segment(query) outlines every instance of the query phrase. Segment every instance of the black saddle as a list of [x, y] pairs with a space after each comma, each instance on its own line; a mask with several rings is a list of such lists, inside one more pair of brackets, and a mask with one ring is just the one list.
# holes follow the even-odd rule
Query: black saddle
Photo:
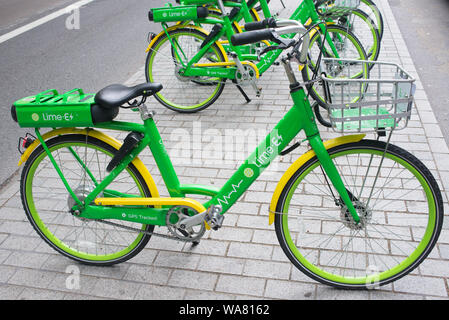
[[162, 85], [157, 83], [145, 83], [132, 87], [116, 84], [111, 85], [99, 91], [95, 96], [95, 104], [91, 104], [91, 115], [94, 124], [111, 121], [119, 114], [119, 108], [128, 102], [139, 97], [147, 97], [156, 93], [162, 89]]
[[95, 99], [95, 103], [106, 109], [114, 109], [121, 106], [130, 101], [138, 97], [148, 97], [158, 92], [162, 89], [162, 85], [158, 83], [144, 83], [132, 87], [128, 87], [120, 84], [116, 84], [110, 85], [101, 90], [96, 94]]

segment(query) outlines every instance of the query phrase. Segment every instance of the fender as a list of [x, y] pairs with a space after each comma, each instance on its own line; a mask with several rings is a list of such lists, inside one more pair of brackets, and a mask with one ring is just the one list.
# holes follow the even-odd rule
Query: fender
[[[180, 25], [175, 25], [166, 29], [167, 32], [181, 28], [190, 28], [198, 30], [202, 32], [207, 35], [208, 33], [206, 30], [198, 26], [192, 25], [186, 25], [178, 24]], [[161, 31], [160, 33], [153, 38], [148, 47], [146, 50], [147, 54], [149, 52], [151, 48], [155, 43], [161, 36], [165, 35], [165, 31]], [[224, 58], [225, 58], [225, 62], [228, 62], [229, 60], [227, 55], [226, 52], [221, 44], [217, 41], [216, 43]]]
[[[275, 217], [277, 204], [282, 191], [287, 183], [297, 170], [308, 161], [315, 156], [315, 152], [312, 150], [310, 150], [295, 161], [287, 170], [283, 175], [280, 180], [273, 194], [270, 206], [269, 213], [269, 225], [273, 224]], [[343, 136], [323, 142], [327, 151], [328, 150], [334, 147], [348, 143], [358, 142], [364, 138], [366, 134], [360, 134], [354, 135]]]
[[[96, 138], [112, 146], [118, 150], [122, 146], [121, 142], [110, 136], [102, 132], [92, 129], [62, 128], [60, 129], [52, 130], [42, 135], [42, 137], [45, 141], [56, 136], [66, 134], [79, 134], [88, 135], [92, 137]], [[146, 167], [140, 159], [137, 156], [132, 162], [144, 179], [149, 189], [152, 196], [157, 198], [159, 197], [159, 193], [153, 178]], [[37, 138], [25, 151], [21, 157], [18, 166], [20, 166], [25, 163], [33, 151], [40, 145], [40, 141]]]

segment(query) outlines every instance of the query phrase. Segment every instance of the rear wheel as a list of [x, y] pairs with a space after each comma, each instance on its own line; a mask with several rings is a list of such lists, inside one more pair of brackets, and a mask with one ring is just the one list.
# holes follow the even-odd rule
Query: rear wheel
[[[125, 261], [133, 257], [145, 247], [151, 236], [143, 232], [135, 232], [102, 223], [98, 221], [78, 218], [70, 212], [75, 203], [56, 171], [43, 147], [39, 146], [31, 154], [24, 167], [21, 180], [21, 198], [28, 219], [38, 234], [54, 249], [63, 255], [82, 263], [96, 265], [111, 265]], [[106, 167], [117, 150], [110, 145], [98, 139], [89, 136], [72, 134], [59, 136], [48, 141], [47, 146], [66, 179], [68, 184], [79, 199], [82, 200], [107, 176]], [[101, 196], [113, 197], [120, 193], [144, 197], [151, 197], [150, 192], [142, 176], [134, 165], [130, 164], [108, 187]], [[152, 232], [155, 226], [121, 221], [115, 221], [126, 227], [130, 227], [147, 232]]]

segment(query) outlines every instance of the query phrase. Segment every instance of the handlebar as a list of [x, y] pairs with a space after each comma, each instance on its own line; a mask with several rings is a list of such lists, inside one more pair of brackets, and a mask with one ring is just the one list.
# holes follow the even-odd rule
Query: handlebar
[[245, 31], [250, 31], [268, 28], [273, 28], [277, 27], [277, 23], [275, 19], [273, 18], [269, 18], [259, 21], [246, 23], [244, 26]]
[[235, 46], [244, 45], [258, 42], [264, 40], [269, 40], [274, 41], [275, 39], [273, 34], [274, 28], [269, 28], [271, 29], [267, 29], [248, 31], [241, 33], [232, 35], [231, 39], [231, 43]]
[[[278, 44], [289, 40], [284, 38], [280, 38], [279, 35], [290, 34], [300, 34], [303, 38], [302, 46], [299, 58], [301, 63], [305, 62], [307, 58], [307, 52], [310, 40], [309, 33], [307, 29], [299, 22], [294, 20], [282, 20], [276, 21], [273, 19], [266, 19], [259, 22], [250, 23], [249, 27], [251, 31], [245, 31], [245, 32], [232, 35], [231, 40], [232, 45], [236, 46], [254, 43], [264, 40], [269, 40], [278, 43]], [[278, 49], [285, 49], [294, 45], [298, 45], [301, 43], [293, 40], [289, 45]], [[245, 24], [245, 30], [248, 30], [247, 25], [249, 24]], [[254, 29], [252, 28], [258, 28], [261, 30]]]

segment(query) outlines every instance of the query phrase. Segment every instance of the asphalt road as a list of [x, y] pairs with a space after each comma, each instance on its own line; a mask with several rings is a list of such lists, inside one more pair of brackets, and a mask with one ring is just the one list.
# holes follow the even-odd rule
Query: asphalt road
[[424, 87], [430, 103], [440, 126], [447, 143], [449, 144], [449, 0], [389, 0], [393, 12]]
[[36, 1], [24, 0], [0, 0], [0, 33], [4, 33], [13, 29], [30, 20], [34, 20], [37, 16], [45, 14], [54, 9], [64, 7], [74, 2], [74, 0], [40, 0]]
[[[96, 0], [80, 9], [79, 29], [70, 30], [66, 28], [66, 21], [71, 14], [61, 16], [27, 32], [0, 44], [0, 147], [0, 186], [19, 169], [17, 165], [19, 157], [17, 150], [18, 137], [31, 130], [20, 129], [10, 116], [10, 108], [13, 102], [22, 97], [35, 94], [48, 89], [56, 89], [60, 91], [67, 91], [76, 88], [82, 88], [86, 92], [96, 92], [110, 83], [122, 83], [135, 73], [145, 63], [147, 36], [150, 31], [157, 32], [160, 26], [148, 21], [147, 14], [149, 8], [163, 5], [167, 0]], [[75, 2], [66, 0], [41, 0], [37, 1], [21, 0], [0, 0], [0, 36]]]

